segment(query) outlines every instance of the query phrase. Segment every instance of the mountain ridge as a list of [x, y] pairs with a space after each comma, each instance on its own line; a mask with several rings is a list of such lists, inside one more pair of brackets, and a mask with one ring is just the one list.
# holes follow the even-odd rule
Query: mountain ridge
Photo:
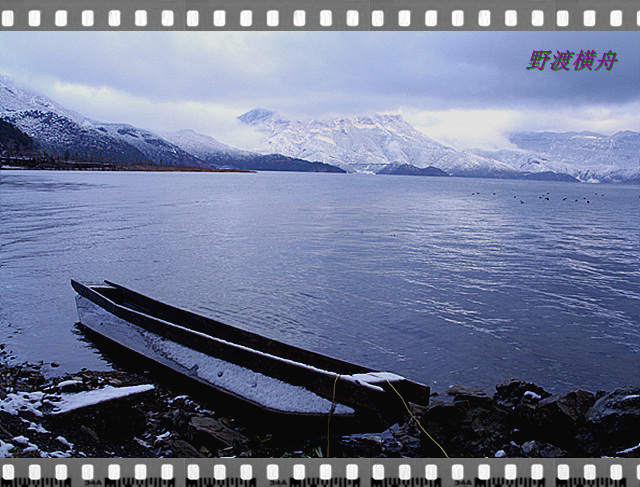
[[316, 160], [336, 165], [349, 172], [377, 173], [388, 165], [400, 166], [407, 165], [423, 168], [435, 166], [451, 175], [460, 175], [473, 171], [484, 176], [489, 176], [493, 173], [512, 171], [500, 161], [484, 160], [479, 156], [461, 153], [422, 134], [397, 114], [371, 114], [348, 118], [288, 120], [274, 112], [262, 109], [254, 109], [240, 116], [238, 120], [248, 126], [253, 127], [266, 137], [266, 143], [255, 150], [264, 153], [275, 152], [293, 157]]
[[343, 170], [335, 166], [319, 162], [309, 161], [277, 154], [260, 154], [235, 148], [222, 143], [213, 137], [198, 133], [190, 129], [174, 132], [163, 132], [164, 137], [187, 152], [197, 157], [205, 163], [220, 168], [230, 168], [246, 170], [322, 172], [344, 172]]
[[526, 179], [574, 180], [590, 182], [636, 182], [640, 177], [640, 133], [625, 129], [608, 136], [589, 131], [575, 132], [513, 132], [508, 134], [509, 140], [518, 150], [504, 149], [496, 151], [472, 150], [459, 151], [438, 142], [421, 133], [397, 114], [376, 114], [345, 118], [289, 120], [272, 111], [258, 108], [237, 117], [243, 124], [256, 130], [264, 137], [265, 142], [255, 150], [262, 152], [277, 152], [294, 157], [312, 157], [317, 160], [334, 164], [349, 172], [371, 172], [381, 174], [394, 172], [394, 168], [407, 166], [422, 169], [433, 167], [444, 171], [451, 176]]
[[68, 151], [75, 159], [147, 164], [176, 165], [191, 167], [204, 167], [203, 163], [187, 153], [163, 140], [154, 133], [126, 124], [97, 122], [65, 108], [57, 103], [36, 93], [17, 87], [6, 77], [0, 75], [0, 116], [7, 121], [30, 136], [42, 151], [60, 156]]
[[49, 155], [70, 156], [72, 160], [209, 168], [420, 175], [441, 175], [490, 178], [569, 180], [612, 183], [640, 181], [640, 133], [629, 130], [621, 130], [609, 136], [590, 131], [572, 132], [537, 132], [515, 131], [508, 134], [508, 139], [514, 148], [490, 151], [476, 149], [460, 151], [436, 141], [419, 131], [399, 114], [378, 113], [320, 119], [290, 120], [271, 110], [256, 108], [236, 117], [244, 126], [259, 133], [264, 139], [255, 152], [226, 145], [213, 137], [190, 130], [157, 133], [124, 123], [108, 123], [90, 119], [30, 90], [20, 87], [5, 76], [0, 75], [0, 118], [33, 139], [33, 149]]
[[19, 87], [8, 78], [0, 75], [0, 118], [28, 135], [35, 142], [36, 148], [47, 156], [65, 157], [75, 161], [107, 162], [124, 164], [172, 166], [207, 169], [227, 168], [235, 169], [327, 172], [343, 172], [342, 170], [320, 162], [312, 162], [275, 154], [263, 155], [237, 149], [222, 143], [213, 138], [187, 129], [174, 133], [160, 134], [125, 123], [102, 122], [88, 118], [28, 89]]

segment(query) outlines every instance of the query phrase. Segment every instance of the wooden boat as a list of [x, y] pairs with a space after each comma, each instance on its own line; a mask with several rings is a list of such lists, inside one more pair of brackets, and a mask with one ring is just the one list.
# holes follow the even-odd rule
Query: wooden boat
[[98, 284], [85, 284], [72, 280], [71, 284], [77, 293], [76, 300], [80, 323], [108, 345], [162, 369], [166, 373], [222, 399], [217, 403], [233, 405], [234, 411], [249, 410], [250, 416], [292, 420], [319, 420], [326, 426], [328, 418], [336, 428], [343, 430], [379, 430], [395, 422], [406, 410], [403, 400], [424, 405], [428, 404], [430, 388], [391, 373], [384, 373], [270, 339], [155, 300], [109, 281]]

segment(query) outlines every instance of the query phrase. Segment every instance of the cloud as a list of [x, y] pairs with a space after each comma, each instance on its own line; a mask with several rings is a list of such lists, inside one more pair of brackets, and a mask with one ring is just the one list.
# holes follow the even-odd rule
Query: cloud
[[460, 150], [475, 148], [490, 150], [512, 147], [507, 137], [507, 132], [512, 129], [520, 116], [516, 110], [487, 110], [477, 109], [473, 110], [453, 109], [452, 110], [409, 112], [404, 113], [405, 117], [415, 128], [431, 138]]
[[[278, 111], [292, 118], [353, 115], [368, 112], [401, 110], [427, 134], [455, 145], [477, 141], [490, 146], [505, 140], [503, 134], [508, 128], [567, 130], [618, 127], [627, 120], [630, 129], [637, 129], [637, 105], [640, 100], [640, 43], [636, 32], [194, 32], [0, 32], [0, 73], [7, 74], [78, 112], [98, 120], [127, 122], [154, 130], [192, 128], [227, 142], [246, 140], [247, 132], [236, 124], [235, 117], [258, 106]], [[611, 71], [542, 71], [526, 69], [533, 50], [578, 51], [590, 49], [617, 52], [619, 61]]]
[[519, 131], [572, 131], [576, 132], [587, 131], [610, 135], [623, 130], [637, 130], [640, 125], [640, 101], [626, 106], [591, 106], [578, 109], [549, 107], [533, 108], [524, 110], [506, 109], [459, 109], [428, 111], [404, 110], [404, 116], [415, 128], [431, 138], [460, 150], [476, 148], [487, 150], [494, 150], [506, 148], [515, 148], [508, 140], [509, 133]]
[[255, 146], [259, 136], [236, 120], [239, 108], [217, 103], [208, 103], [193, 101], [184, 102], [169, 100], [162, 102], [134, 95], [104, 86], [96, 88], [80, 84], [57, 82], [50, 84], [47, 95], [66, 107], [83, 114], [91, 114], [91, 118], [102, 121], [126, 123], [158, 132], [170, 132], [186, 129], [191, 129], [203, 134], [211, 136], [226, 144], [239, 147]]

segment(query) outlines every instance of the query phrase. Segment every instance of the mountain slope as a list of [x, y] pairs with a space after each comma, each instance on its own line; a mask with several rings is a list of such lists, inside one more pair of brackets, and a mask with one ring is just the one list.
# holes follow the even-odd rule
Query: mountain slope
[[61, 157], [67, 150], [75, 159], [86, 160], [100, 160], [127, 163], [155, 164], [199, 167], [204, 166], [201, 161], [174, 145], [165, 141], [153, 133], [125, 124], [109, 124], [93, 121], [73, 112], [38, 94], [19, 88], [7, 78], [0, 76], [0, 116], [30, 136], [35, 142], [39, 149]]
[[640, 179], [640, 133], [631, 131], [623, 131], [610, 136], [589, 132], [569, 133], [541, 132], [517, 132], [510, 134], [509, 139], [519, 150], [505, 150], [493, 152], [472, 151], [477, 155], [498, 160], [508, 164], [520, 171], [534, 173], [551, 172], [568, 174], [581, 181], [598, 182], [615, 182], [636, 181]]
[[209, 136], [197, 133], [192, 130], [184, 130], [174, 133], [164, 133], [163, 137], [207, 164], [217, 167], [248, 170], [271, 171], [327, 172], [344, 172], [341, 168], [323, 163], [315, 162], [274, 154], [261, 154], [240, 150], [224, 144]]
[[[433, 175], [587, 181], [592, 182], [640, 182], [640, 132], [624, 131], [609, 136], [588, 132], [514, 132], [508, 137], [516, 150], [484, 151], [478, 150], [458, 151], [423, 135], [399, 115], [377, 114], [348, 118], [289, 120], [271, 111], [256, 108], [238, 117], [241, 122], [261, 134], [264, 140], [256, 152], [236, 149], [207, 136], [188, 130], [160, 135], [127, 124], [103, 123], [86, 118], [40, 95], [19, 87], [7, 78], [0, 76], [0, 130], [14, 138], [23, 132], [23, 150], [44, 152], [58, 156], [68, 155], [72, 160], [99, 161], [123, 163], [286, 171], [341, 172], [363, 172], [383, 174]], [[21, 141], [0, 140], [0, 149], [7, 151]]]
[[239, 150], [223, 144], [212, 138], [187, 130], [162, 137], [152, 132], [127, 124], [105, 123], [89, 119], [67, 109], [47, 98], [17, 86], [7, 78], [0, 76], [0, 117], [31, 137], [37, 150], [60, 157], [67, 155], [74, 161], [98, 161], [128, 164], [151, 164], [173, 166], [213, 168], [223, 167], [241, 169], [328, 172], [343, 172], [342, 170], [329, 165], [272, 154], [264, 155]]
[[6, 155], [27, 155], [32, 153], [34, 148], [34, 143], [33, 139], [10, 123], [0, 118], [0, 153], [6, 153]]
[[186, 129], [175, 132], [162, 132], [161, 135], [167, 140], [182, 148], [184, 150], [195, 156], [205, 158], [213, 152], [231, 155], [237, 155], [248, 154], [249, 152], [234, 148], [220, 142], [214, 138], [203, 134], [198, 133], [193, 130]]
[[287, 120], [275, 113], [262, 109], [255, 109], [238, 117], [242, 123], [259, 131], [266, 140], [257, 150], [263, 153], [279, 153], [293, 157], [320, 161], [338, 166], [349, 172], [368, 172], [378, 173], [388, 166], [398, 167], [407, 165], [418, 168], [437, 167], [452, 175], [471, 175], [488, 176], [502, 173], [507, 174], [513, 172], [512, 168], [502, 162], [456, 151], [429, 138], [415, 129], [399, 115], [387, 115], [377, 114], [357, 117], [352, 119], [340, 118], [321, 120]]
[[629, 131], [620, 132], [610, 136], [592, 133], [517, 132], [510, 134], [510, 142], [518, 149], [495, 151], [470, 150], [461, 152], [441, 144], [418, 131], [398, 115], [372, 115], [356, 117], [352, 119], [340, 118], [320, 120], [289, 120], [273, 112], [262, 109], [255, 109], [239, 117], [239, 121], [263, 134], [264, 143], [257, 149], [261, 152], [277, 152], [293, 157], [317, 160], [337, 165], [350, 172], [369, 172], [389, 174], [402, 167], [401, 172], [416, 174], [421, 172], [411, 168], [424, 169], [432, 166], [454, 176], [605, 182], [632, 182], [640, 180], [640, 133]]

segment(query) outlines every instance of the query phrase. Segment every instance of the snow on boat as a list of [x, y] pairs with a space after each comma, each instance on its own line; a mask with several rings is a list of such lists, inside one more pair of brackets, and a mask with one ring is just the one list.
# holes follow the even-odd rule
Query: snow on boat
[[132, 352], [134, 356], [170, 372], [186, 382], [212, 393], [221, 394], [227, 403], [255, 413], [289, 421], [293, 418], [305, 420], [320, 419], [326, 423], [328, 416], [339, 429], [385, 428], [407, 411], [402, 400], [427, 405], [430, 388], [391, 373], [384, 373], [280, 342], [165, 304], [109, 281], [98, 284], [85, 284], [72, 280], [80, 322], [101, 341], [122, 351]]

